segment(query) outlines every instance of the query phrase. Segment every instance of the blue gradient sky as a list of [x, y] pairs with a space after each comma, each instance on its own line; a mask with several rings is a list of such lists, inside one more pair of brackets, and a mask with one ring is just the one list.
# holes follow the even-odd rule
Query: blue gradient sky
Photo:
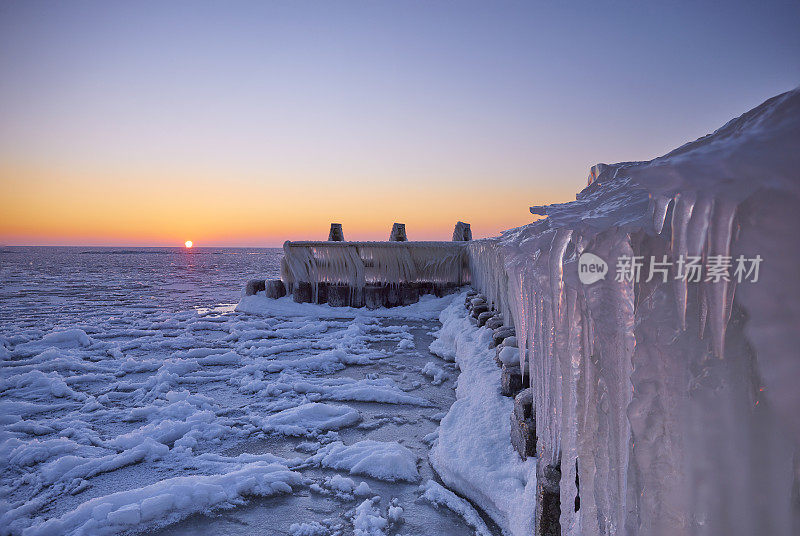
[[476, 235], [485, 236], [532, 221], [527, 206], [573, 199], [594, 163], [650, 159], [718, 127], [731, 118], [800, 83], [800, 2], [363, 2], [6, 2], [0, 3], [0, 194], [8, 207], [0, 216], [0, 244], [177, 245], [190, 238], [198, 245], [275, 245], [286, 239], [325, 238], [330, 221], [341, 221], [349, 239], [386, 239], [393, 220], [406, 222], [410, 239], [448, 238], [457, 219], [472, 222]]

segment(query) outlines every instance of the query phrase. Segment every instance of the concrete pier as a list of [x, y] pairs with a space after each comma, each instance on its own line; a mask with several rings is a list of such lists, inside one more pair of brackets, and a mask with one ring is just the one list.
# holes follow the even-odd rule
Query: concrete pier
[[254, 295], [261, 291], [265, 291], [265, 280], [258, 279], [254, 279], [247, 282], [245, 289], [245, 295]]
[[298, 282], [294, 284], [293, 293], [293, 300], [298, 303], [308, 303], [312, 302], [312, 287], [310, 283], [306, 282]]
[[514, 403], [514, 409], [511, 416], [511, 442], [517, 452], [523, 460], [536, 455], [536, 445], [537, 441], [535, 419], [533, 392], [532, 388], [527, 388], [519, 393], [515, 398]]
[[339, 284], [333, 284], [328, 287], [327, 298], [327, 303], [333, 307], [347, 307], [351, 305], [351, 299], [352, 289], [349, 285]]
[[535, 524], [535, 536], [561, 536], [560, 516], [561, 514], [560, 491], [561, 470], [560, 463], [553, 465], [537, 464], [537, 494]]
[[385, 286], [377, 284], [369, 284], [364, 287], [363, 292], [365, 307], [372, 310], [388, 306], [387, 305], [387, 289]]

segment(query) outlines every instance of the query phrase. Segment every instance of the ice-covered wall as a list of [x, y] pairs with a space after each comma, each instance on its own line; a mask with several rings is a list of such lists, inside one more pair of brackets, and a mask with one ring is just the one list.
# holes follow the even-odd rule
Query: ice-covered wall
[[[531, 208], [531, 212], [548, 217], [495, 238], [470, 242], [467, 253], [473, 285], [485, 294], [515, 327], [523, 361], [528, 361], [534, 391], [540, 479], [545, 482], [560, 465], [561, 534], [608, 535], [712, 535], [799, 534], [800, 458], [800, 228], [800, 88], [771, 99], [707, 136], [652, 161], [594, 166], [586, 188], [571, 203]], [[593, 253], [608, 263], [607, 277], [591, 284], [581, 284], [577, 268], [583, 253]], [[679, 259], [703, 258], [700, 282], [682, 281]], [[616, 277], [620, 259], [642, 257], [641, 277]], [[759, 274], [735, 273], [737, 257], [750, 260], [760, 255]], [[730, 256], [729, 282], [710, 274]], [[650, 280], [651, 257], [669, 267], [666, 276], [656, 270]], [[580, 510], [574, 507], [577, 468], [580, 493]]]

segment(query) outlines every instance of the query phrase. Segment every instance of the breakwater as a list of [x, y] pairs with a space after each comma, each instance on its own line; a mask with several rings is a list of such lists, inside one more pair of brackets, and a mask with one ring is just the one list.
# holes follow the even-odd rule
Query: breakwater
[[790, 237], [800, 226], [796, 152], [788, 148], [800, 146], [800, 92], [796, 90], [770, 100], [711, 134], [652, 161], [594, 166], [584, 189], [574, 202], [530, 209], [547, 218], [492, 238], [470, 242], [467, 251], [472, 285], [515, 331], [521, 368], [529, 371], [529, 400], [535, 420], [537, 467], [537, 534], [638, 535], [796, 534], [798, 529], [798, 425], [800, 362], [797, 358], [800, 287], [797, 280], [798, 242]]
[[277, 298], [289, 294], [296, 302], [328, 303], [333, 306], [344, 306], [376, 308], [410, 304], [418, 301], [420, 295], [433, 294], [440, 296], [453, 292], [469, 281], [465, 242], [412, 241], [360, 242], [331, 240], [327, 241], [289, 241], [285, 243], [280, 280], [262, 281], [256, 280], [249, 283], [247, 289], [248, 295], [264, 290], [268, 297]]
[[546, 218], [487, 239], [462, 241], [451, 243], [382, 243], [287, 242], [281, 283], [265, 284], [267, 296], [291, 293], [297, 301], [376, 307], [406, 303], [399, 288], [410, 292], [409, 303], [423, 291], [443, 293], [468, 283], [478, 292], [468, 303], [477, 324], [493, 319], [496, 329], [512, 329], [519, 364], [499, 361], [510, 383], [515, 368], [522, 384], [507, 394], [516, 396], [515, 415], [528, 431], [511, 430], [522, 456], [535, 452], [537, 461], [536, 535], [709, 535], [796, 534], [800, 528], [800, 365], [797, 355], [800, 314], [799, 248], [795, 235], [800, 226], [800, 89], [768, 100], [710, 134], [651, 161], [593, 166], [585, 189], [570, 203], [530, 208], [532, 213]]

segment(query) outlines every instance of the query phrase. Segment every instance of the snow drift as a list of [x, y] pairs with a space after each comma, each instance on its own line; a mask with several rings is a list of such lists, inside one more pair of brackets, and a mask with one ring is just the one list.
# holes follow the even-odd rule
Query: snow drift
[[513, 409], [513, 401], [500, 393], [500, 372], [494, 361], [494, 350], [489, 349], [492, 332], [486, 327], [478, 329], [471, 324], [463, 306], [463, 299], [455, 299], [441, 314], [442, 327], [430, 347], [431, 351], [445, 359], [454, 359], [460, 370], [456, 391], [456, 400], [440, 424], [437, 441], [429, 455], [431, 464], [446, 485], [472, 501], [496, 521], [505, 534], [528, 535], [533, 533], [533, 509], [535, 505], [536, 475], [536, 459], [521, 460], [511, 446], [509, 416]]

